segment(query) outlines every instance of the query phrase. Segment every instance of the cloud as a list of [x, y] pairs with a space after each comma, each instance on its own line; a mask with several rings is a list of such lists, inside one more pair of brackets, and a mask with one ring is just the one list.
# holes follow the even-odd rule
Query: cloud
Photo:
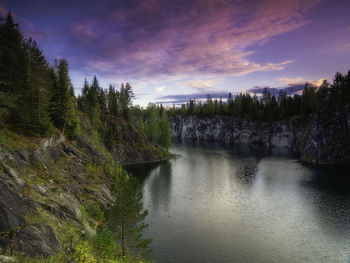
[[164, 86], [160, 86], [155, 88], [158, 93], [159, 91], [159, 93], [163, 91], [165, 88]]
[[195, 90], [199, 92], [212, 92], [216, 90], [218, 86], [222, 83], [223, 79], [224, 78], [212, 78], [214, 79], [198, 80], [194, 80], [188, 81], [183, 83], [183, 85]]
[[326, 78], [321, 78], [317, 80], [305, 80], [305, 79], [301, 77], [297, 77], [295, 78], [279, 78], [278, 80], [286, 85], [293, 86], [295, 85], [308, 83], [314, 86], [320, 86]]
[[[222, 98], [225, 102], [227, 98], [230, 91], [234, 98], [238, 92], [236, 92], [225, 90], [211, 90], [207, 90], [189, 94], [176, 94], [156, 97], [157, 102], [161, 103], [160, 102], [168, 104], [180, 104], [187, 103], [191, 99], [201, 100], [205, 100], [209, 94], [213, 98], [219, 99]], [[255, 93], [259, 97], [261, 96], [265, 88], [273, 95], [277, 97], [281, 90], [285, 91], [287, 95], [301, 94], [305, 87], [305, 83], [303, 84], [293, 86], [274, 88], [276, 87], [256, 87], [243, 91], [249, 93], [252, 97]]]
[[108, 75], [120, 75], [139, 78], [146, 77], [212, 75], [239, 76], [258, 71], [271, 71], [284, 69], [286, 65], [293, 62], [287, 57], [281, 61], [255, 62], [250, 58], [254, 53], [254, 47], [265, 44], [274, 37], [297, 29], [307, 24], [306, 13], [321, 1], [317, 0], [296, 0], [274, 1], [269, 0], [245, 1], [219, 0], [221, 1], [203, 0], [171, 1], [162, 0], [136, 0], [131, 2], [127, 1], [118, 1], [103, 5], [102, 10], [95, 10], [105, 15], [75, 22], [69, 29], [72, 45], [78, 48], [74, 51], [86, 58], [84, 62], [84, 69]]
[[39, 30], [36, 27], [31, 21], [21, 18], [23, 19], [19, 19], [19, 22], [21, 27], [21, 31], [26, 38], [30, 38], [30, 37], [35, 40], [38, 41], [44, 40], [47, 36], [47, 34], [46, 33]]
[[92, 21], [87, 22], [89, 23], [85, 23], [77, 22], [72, 25], [70, 29], [70, 33], [74, 35], [74, 37], [78, 38], [81, 42], [85, 42], [94, 41], [98, 35], [94, 26], [95, 26], [94, 22]]
[[293, 95], [302, 93], [303, 89], [304, 91], [305, 84], [304, 82], [304, 84], [286, 87], [275, 88], [273, 87], [256, 87], [248, 90], [247, 92], [257, 94], [255, 95], [259, 96], [263, 93], [264, 89], [266, 89], [273, 95], [277, 97], [278, 96], [280, 91], [283, 90], [288, 95]]
[[6, 17], [7, 13], [8, 15], [8, 10], [0, 4], [0, 14], [2, 17]]
[[180, 104], [188, 102], [190, 99], [203, 100], [207, 99], [208, 95], [209, 95], [214, 99], [218, 99], [222, 98], [224, 100], [226, 99], [229, 93], [229, 91], [223, 90], [216, 90], [212, 91], [208, 90], [207, 91], [203, 91], [194, 93], [186, 94], [175, 94], [171, 95], [161, 96], [155, 98], [157, 103], [173, 104]]

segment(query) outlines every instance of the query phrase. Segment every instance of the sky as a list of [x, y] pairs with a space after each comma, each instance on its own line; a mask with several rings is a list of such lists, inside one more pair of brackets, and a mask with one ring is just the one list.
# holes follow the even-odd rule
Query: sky
[[226, 98], [228, 93], [257, 91], [263, 87], [279, 88], [302, 87], [305, 81], [319, 86], [324, 79], [331, 81], [336, 71], [346, 73], [350, 68], [350, 0], [113, 0], [77, 0], [71, 1], [59, 0], [0, 0], [0, 15], [5, 16], [10, 9], [25, 37], [32, 37], [36, 41], [50, 63], [56, 58], [66, 58], [70, 66], [70, 75], [76, 94], [80, 93], [85, 77], [90, 82], [95, 74], [104, 88], [112, 84], [118, 87], [121, 82], [129, 82], [133, 87], [136, 97], [135, 103], [145, 107], [150, 102], [182, 103], [190, 98], [205, 98], [207, 94], [217, 97]]

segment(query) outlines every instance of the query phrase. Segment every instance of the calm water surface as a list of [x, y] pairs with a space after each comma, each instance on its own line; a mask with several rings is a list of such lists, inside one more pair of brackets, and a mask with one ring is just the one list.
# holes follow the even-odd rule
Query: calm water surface
[[153, 249], [151, 256], [159, 262], [179, 263], [194, 262], [208, 263], [243, 262], [350, 262], [350, 182], [346, 179], [347, 171], [325, 169], [317, 170], [306, 167], [297, 162], [295, 158], [280, 150], [267, 154], [259, 147], [253, 148], [246, 146], [222, 146], [214, 144], [181, 143], [172, 147], [171, 152], [177, 156], [159, 165], [142, 165], [127, 167], [133, 174], [143, 179], [144, 204], [149, 213], [147, 220], [149, 227], [143, 235], [153, 239], [152, 245]]

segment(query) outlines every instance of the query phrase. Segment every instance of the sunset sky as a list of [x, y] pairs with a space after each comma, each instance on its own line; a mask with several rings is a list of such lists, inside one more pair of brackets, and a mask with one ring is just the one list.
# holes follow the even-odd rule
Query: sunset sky
[[109, 83], [119, 86], [120, 82], [131, 82], [137, 97], [136, 104], [146, 105], [150, 101], [180, 102], [192, 97], [200, 98], [210, 93], [215, 97], [226, 97], [229, 91], [234, 93], [248, 90], [258, 87], [286, 87], [308, 82], [319, 84], [324, 79], [332, 80], [334, 73], [338, 71], [345, 73], [350, 69], [350, 0], [270, 0], [139, 0], [104, 1], [78, 0], [71, 1], [33, 0], [22, 1], [12, 0], [0, 0], [0, 13], [3, 17], [10, 9], [25, 36], [34, 38], [50, 62], [55, 58], [65, 57], [70, 63], [71, 77], [76, 93], [79, 93], [85, 77], [89, 80], [96, 74], [102, 86], [107, 88]]

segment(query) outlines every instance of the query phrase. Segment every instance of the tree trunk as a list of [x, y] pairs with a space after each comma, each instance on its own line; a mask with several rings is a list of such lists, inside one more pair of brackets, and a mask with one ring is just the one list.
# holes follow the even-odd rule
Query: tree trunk
[[125, 256], [125, 244], [126, 246], [125, 241], [125, 226], [124, 217], [122, 214], [121, 227], [121, 238], [122, 252], [122, 256]]

